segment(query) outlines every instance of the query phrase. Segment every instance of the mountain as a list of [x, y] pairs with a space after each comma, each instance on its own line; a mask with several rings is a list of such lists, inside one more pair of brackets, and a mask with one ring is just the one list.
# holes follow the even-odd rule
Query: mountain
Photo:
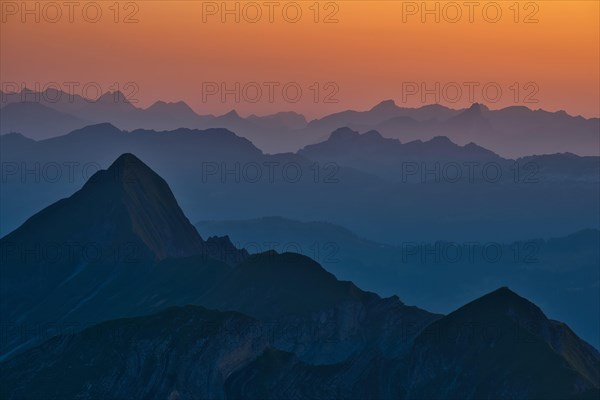
[[[332, 274], [324, 270], [318, 263], [303, 255], [292, 253], [280, 254], [274, 251], [268, 251], [251, 257], [241, 264], [213, 291], [206, 294], [203, 301], [206, 306], [237, 310], [264, 320], [291, 315], [301, 315], [335, 307], [338, 304], [345, 302], [367, 303], [378, 298], [375, 294], [363, 292], [350, 282], [341, 282]], [[304, 296], [310, 292], [311, 296]]]
[[[598, 156], [600, 119], [596, 118], [587, 119], [579, 116], [571, 116], [562, 111], [552, 112], [541, 110], [533, 110], [523, 106], [517, 106], [496, 110], [490, 110], [484, 105], [476, 103], [465, 109], [451, 109], [440, 105], [434, 104], [412, 109], [399, 107], [392, 100], [386, 100], [367, 111], [345, 111], [333, 114], [311, 121], [303, 133], [313, 143], [325, 140], [327, 133], [341, 127], [347, 127], [364, 133], [375, 129], [387, 138], [397, 138], [403, 142], [426, 141], [438, 136], [447, 136], [455, 143], [463, 145], [473, 142], [507, 158], [516, 158], [534, 154], [556, 153], [565, 151], [580, 155]], [[571, 132], [567, 137], [564, 132]]]
[[[52, 88], [38, 93], [27, 89], [17, 93], [7, 93], [2, 96], [3, 118], [7, 122], [2, 124], [0, 134], [16, 132], [35, 139], [44, 139], [57, 136], [65, 132], [82, 128], [90, 124], [110, 123], [123, 130], [150, 129], [148, 130], [205, 129], [215, 128], [232, 130], [249, 139], [266, 151], [275, 152], [284, 149], [296, 149], [303, 144], [303, 136], [295, 133], [305, 127], [307, 123], [303, 115], [292, 112], [283, 112], [265, 116], [252, 116], [243, 118], [234, 110], [219, 116], [198, 114], [183, 101], [173, 102], [158, 101], [146, 108], [136, 107], [136, 99], [130, 99], [121, 91], [112, 91], [101, 94], [97, 99], [87, 99], [81, 96]], [[39, 107], [17, 107], [19, 100], [27, 100]]]
[[[431, 104], [416, 108], [399, 107], [393, 100], [385, 100], [366, 111], [346, 110], [321, 117], [308, 122], [303, 115], [292, 112], [282, 112], [271, 115], [242, 117], [234, 110], [219, 116], [199, 114], [182, 101], [168, 103], [160, 100], [146, 108], [136, 107], [136, 98], [129, 99], [120, 90], [107, 92], [93, 100], [52, 88], [39, 93], [25, 88], [22, 92], [2, 94], [3, 118], [11, 123], [3, 125], [0, 134], [16, 132], [32, 138], [48, 138], [90, 124], [108, 122], [123, 130], [131, 131], [137, 129], [160, 130], [224, 128], [248, 139], [266, 153], [295, 152], [308, 145], [324, 141], [332, 131], [345, 126], [364, 133], [375, 129], [387, 138], [398, 138], [404, 143], [418, 140], [426, 141], [439, 136], [446, 136], [459, 145], [475, 143], [507, 158], [517, 158], [535, 154], [546, 154], [565, 152], [586, 156], [598, 156], [600, 119], [568, 115], [565, 111], [551, 112], [517, 106], [492, 111], [484, 105], [476, 103], [465, 109], [453, 109], [437, 104]], [[24, 112], [7, 106], [22, 101], [38, 103], [45, 108], [30, 108]], [[47, 107], [61, 114], [48, 116]], [[59, 129], [52, 126], [68, 128]]]
[[[203, 241], [184, 216], [164, 180], [132, 154], [123, 154], [107, 170], [95, 173], [79, 192], [46, 208], [0, 241], [2, 251], [0, 308], [6, 328], [3, 332], [0, 383], [3, 398], [113, 398], [134, 397], [209, 398], [266, 397], [413, 398], [443, 382], [442, 390], [462, 388], [469, 383], [444, 367], [452, 362], [454, 370], [479, 375], [477, 393], [497, 395], [499, 386], [516, 398], [528, 398], [544, 392], [545, 376], [536, 371], [542, 368], [552, 373], [554, 393], [564, 398], [597, 393], [600, 355], [564, 325], [548, 321], [538, 308], [515, 296], [486, 296], [445, 317], [404, 303], [396, 296], [383, 298], [337, 278], [304, 255], [269, 251], [247, 257], [224, 236]], [[487, 336], [467, 343], [453, 340], [439, 344], [430, 330], [449, 325], [465, 330], [465, 320], [477, 326], [495, 323], [502, 329], [517, 327], [530, 336], [516, 349], [500, 345], [501, 353], [495, 350], [497, 338]], [[441, 357], [454, 356], [438, 365], [431, 349]], [[523, 376], [520, 366], [525, 364], [534, 373]], [[232, 249], [238, 254], [233, 260], [222, 255]], [[210, 244], [221, 247], [220, 253], [206, 247]], [[503, 375], [495, 377], [500, 364]]]
[[[26, 241], [41, 243], [51, 240], [64, 241], [76, 239], [70, 236], [76, 231], [78, 240], [99, 242], [99, 239], [107, 242], [119, 238], [139, 244], [157, 260], [162, 260], [169, 257], [185, 257], [200, 254], [204, 251], [204, 242], [184, 215], [165, 181], [132, 154], [123, 154], [106, 170], [99, 171], [90, 178], [83, 188], [72, 196], [52, 205], [33, 216], [21, 227], [4, 238], [7, 242]], [[101, 232], [93, 228], [103, 227]]]
[[[307, 146], [297, 153], [318, 162], [334, 162], [341, 165], [367, 171], [388, 179], [399, 180], [404, 183], [411, 181], [421, 182], [421, 170], [429, 170], [434, 172], [438, 169], [451, 163], [458, 165], [458, 173], [452, 170], [452, 177], [460, 174], [463, 163], [468, 162], [473, 164], [484, 165], [490, 163], [501, 163], [505, 165], [511, 163], [496, 154], [473, 143], [463, 146], [457, 145], [443, 135], [425, 142], [418, 140], [406, 143], [402, 143], [397, 139], [384, 138], [379, 132], [373, 130], [362, 134], [347, 127], [335, 130], [326, 141]], [[463, 180], [470, 176], [459, 176], [458, 180]]]
[[[279, 252], [292, 252], [309, 257], [323, 265], [327, 270], [339, 278], [357, 283], [361, 287], [385, 296], [396, 294], [399, 282], [394, 278], [398, 273], [397, 265], [401, 260], [401, 255], [396, 247], [375, 242], [362, 238], [346, 228], [330, 223], [317, 221], [305, 222], [279, 217], [263, 217], [249, 220], [202, 221], [195, 224], [198, 231], [217, 236], [228, 235], [237, 247], [245, 248], [251, 253], [261, 253], [273, 250]], [[412, 297], [411, 292], [404, 290], [404, 294]]]
[[170, 102], [157, 101], [149, 107], [139, 112], [143, 121], [139, 121], [134, 127], [134, 121], [126, 121], [118, 125], [123, 126], [132, 127], [132, 129], [147, 128], [158, 130], [165, 130], [179, 128], [188, 128], [192, 129], [204, 126], [209, 121], [213, 119], [213, 116], [207, 116], [199, 115], [192, 110], [184, 101]]
[[260, 357], [233, 373], [226, 383], [227, 398], [330, 398], [353, 399], [357, 398], [400, 399], [472, 399], [495, 398], [532, 399], [596, 399], [600, 389], [599, 367], [600, 353], [585, 342], [574, 339], [573, 333], [566, 325], [547, 319], [538, 307], [506, 288], [501, 288], [476, 300], [431, 324], [417, 336], [408, 356], [381, 358], [366, 354], [347, 362], [327, 365], [311, 365], [303, 362], [291, 353], [269, 348]]
[[[138, 130], [131, 132], [123, 131], [110, 124], [102, 123], [75, 130], [66, 135], [38, 142], [29, 140], [17, 135], [0, 135], [0, 152], [3, 162], [3, 184], [6, 188], [0, 195], [2, 202], [0, 231], [3, 235], [15, 228], [34, 212], [72, 193], [83, 185], [91, 175], [100, 169], [107, 168], [121, 154], [134, 151], [162, 175], [168, 177], [185, 209], [189, 196], [183, 196], [176, 192], [180, 185], [188, 191], [202, 184], [204, 165], [216, 166], [217, 170], [211, 176], [220, 177], [218, 167], [223, 163], [232, 164], [236, 162], [250, 161], [262, 156], [262, 152], [247, 140], [223, 129], [211, 129], [203, 131], [184, 129], [165, 132]], [[190, 171], [190, 176], [182, 176], [181, 171]], [[198, 204], [198, 200], [194, 198], [192, 204]]]
[[[398, 138], [404, 141], [425, 140], [438, 136], [447, 136], [454, 142], [462, 145], [473, 142], [505, 157], [516, 158], [534, 154], [547, 154], [561, 152], [569, 152], [580, 155], [591, 156], [598, 156], [600, 119], [596, 118], [587, 119], [580, 116], [572, 116], [562, 111], [552, 112], [541, 110], [533, 110], [523, 106], [509, 107], [497, 110], [491, 110], [480, 104], [475, 103], [467, 109], [459, 110], [457, 114], [441, 119], [424, 121], [417, 124], [410, 124], [405, 121], [392, 118], [370, 126], [347, 124], [339, 126], [349, 126], [361, 131], [376, 129], [386, 137]], [[564, 132], [571, 132], [567, 136]]]
[[89, 124], [84, 118], [64, 113], [36, 102], [18, 102], [8, 104], [0, 109], [1, 118], [0, 129], [0, 134], [17, 133], [26, 133], [29, 138], [40, 140], [46, 139], [60, 135], [65, 132], [68, 132]]
[[[248, 254], [243, 250], [235, 249], [227, 238], [214, 238], [204, 241], [182, 212], [166, 182], [132, 154], [123, 154], [108, 169], [96, 172], [80, 190], [68, 198], [60, 200], [31, 217], [20, 227], [0, 240], [2, 259], [1, 274], [3, 278], [0, 283], [3, 295], [0, 304], [0, 309], [5, 320], [14, 322], [14, 329], [2, 343], [2, 354], [18, 349], [20, 345], [30, 345], [41, 339], [35, 335], [18, 335], [18, 325], [57, 323], [80, 326], [106, 319], [152, 310], [163, 303], [177, 304], [183, 298], [198, 295], [184, 290], [174, 296], [167, 293], [161, 300], [161, 284], [169, 279], [165, 275], [191, 268], [188, 259], [195, 260], [196, 274], [217, 276], [226, 272], [230, 266], [243, 260]], [[133, 281], [139, 281], [139, 286], [128, 291], [126, 296], [118, 293]], [[183, 259], [174, 267], [168, 268], [172, 259]]]
[[[436, 398], [592, 399], [599, 393], [600, 354], [573, 334], [565, 325], [547, 319], [539, 308], [504, 287], [472, 302], [443, 318], [434, 320], [414, 338], [404, 337], [410, 346], [398, 352], [399, 338], [390, 336], [388, 342], [389, 348], [380, 348], [382, 337], [394, 330], [390, 316], [384, 317], [376, 331], [376, 337], [364, 337], [365, 342], [378, 341], [378, 345], [366, 347], [343, 361], [326, 364], [304, 361], [293, 352], [280, 349], [276, 342], [281, 333], [267, 324], [237, 313], [212, 311], [196, 306], [171, 308], [153, 315], [105, 322], [91, 327], [77, 334], [57, 336], [36, 347], [0, 364], [2, 397], [7, 399], [68, 398], [139, 398], [143, 397], [189, 399], [207, 398], [236, 399], [337, 398], [417, 399]], [[314, 346], [325, 339], [314, 337], [304, 346]], [[286, 326], [286, 330], [306, 329], [297, 323]], [[409, 321], [401, 321], [405, 329], [411, 326]]]
[[[212, 311], [198, 306], [173, 307], [152, 316], [109, 321], [87, 329], [77, 335], [53, 338], [41, 347], [25, 353], [2, 365], [2, 382], [0, 391], [2, 399], [64, 399], [68, 398], [105, 399], [138, 399], [145, 398], [178, 399], [223, 398], [223, 385], [228, 376], [241, 365], [251, 361], [263, 352], [268, 342], [266, 336], [260, 335], [260, 322], [237, 313]], [[43, 348], [43, 355], [37, 352]], [[109, 370], [114, 372], [108, 377]]]
[[[369, 172], [384, 178], [407, 183], [422, 183], [428, 179], [455, 183], [459, 182], [486, 181], [485, 177], [500, 174], [500, 181], [509, 182], [547, 180], [582, 180], [598, 181], [600, 177], [600, 157], [582, 157], [569, 153], [527, 156], [515, 160], [503, 158], [491, 151], [472, 142], [462, 146], [455, 143], [445, 136], [438, 136], [426, 141], [417, 140], [404, 143], [398, 140], [384, 137], [377, 131], [372, 130], [362, 134], [347, 127], [335, 130], [326, 141], [303, 147], [298, 154], [322, 163], [331, 162]], [[481, 118], [482, 114], [491, 112], [486, 108], [477, 104], [467, 112], [456, 117], [468, 125]], [[483, 173], [489, 168], [495, 170], [494, 175]]]
[[265, 116], [260, 116], [252, 115], [246, 118], [241, 117], [235, 110], [231, 111], [223, 115], [215, 117], [204, 124], [203, 127], [208, 128], [226, 128], [249, 140], [260, 149], [268, 153], [289, 152], [297, 149], [303, 143], [308, 139], [303, 134], [303, 129], [307, 125], [305, 117], [299, 114], [291, 112], [283, 112]]
[[[548, 319], [538, 307], [506, 288], [501, 288], [468, 304], [427, 327], [417, 338], [410, 357], [408, 399], [437, 398], [462, 398], [469, 399], [492, 398], [524, 398], [539, 399], [596, 398], [600, 392], [599, 352], [592, 347], [576, 338], [575, 334], [564, 324]], [[457, 373], [461, 375], [461, 380], [456, 379]]]
[[[22, 226], [0, 240], [3, 262], [1, 267], [3, 295], [0, 304], [3, 318], [12, 323], [2, 344], [2, 354], [5, 359], [34, 345], [46, 337], [46, 331], [39, 335], [21, 335], [22, 329], [30, 325], [55, 323], [76, 331], [103, 320], [150, 313], [171, 305], [200, 304], [219, 309], [236, 309], [272, 322], [284, 317], [318, 326], [330, 320], [349, 320], [333, 335], [343, 335], [339, 347], [328, 357], [336, 359], [346, 357], [365, 343], [356, 337], [368, 317], [385, 303], [395, 311], [396, 318], [413, 318], [417, 326], [423, 326], [436, 315], [363, 292], [348, 282], [340, 282], [307, 257], [269, 252], [246, 259], [247, 253], [234, 247], [227, 237], [213, 237], [204, 242], [183, 214], [164, 180], [133, 155], [121, 155], [107, 170], [99, 171], [75, 194], [48, 207], [26, 221]], [[315, 348], [306, 348], [301, 357], [326, 357]], [[299, 301], [300, 295], [306, 292], [313, 293], [313, 301]], [[289, 336], [310, 334], [309, 330], [289, 333], [282, 340], [291, 340]], [[269, 297], [256, 297], [259, 292]]]
[[585, 157], [581, 157], [571, 153], [559, 153], [545, 155], [524, 157], [517, 160], [520, 165], [533, 165], [534, 168], [526, 173], [539, 175], [542, 179], [551, 180], [557, 180], [570, 179], [583, 181], [588, 180], [592, 181], [598, 179], [600, 168], [600, 157], [589, 156]]
[[398, 107], [393, 100], [384, 100], [367, 111], [358, 111], [350, 110], [332, 114], [319, 119], [315, 119], [309, 123], [309, 127], [312, 131], [329, 132], [341, 127], [348, 126], [356, 129], [363, 130], [371, 128], [378, 124], [388, 120], [402, 118], [408, 121], [413, 121], [424, 122], [430, 120], [442, 121], [458, 114], [460, 111], [451, 109], [438, 105], [429, 105], [418, 108], [408, 108]]
[[290, 129], [302, 129], [307, 125], [307, 121], [304, 115], [293, 112], [280, 112], [272, 115], [262, 116], [250, 115], [247, 119], [262, 127], [266, 128], [277, 129], [283, 127]]
[[545, 240], [537, 238], [518, 241], [497, 242], [477, 241], [467, 242], [447, 241], [407, 241], [395, 246], [370, 241], [341, 226], [321, 221], [304, 222], [280, 217], [264, 217], [255, 219], [219, 221], [203, 221], [195, 224], [198, 230], [208, 235], [228, 235], [237, 247], [245, 248], [251, 253], [260, 253], [271, 250], [295, 252], [312, 258], [339, 279], [351, 281], [360, 287], [383, 296], [391, 296], [401, 292], [403, 300], [410, 304], [418, 304], [428, 310], [440, 313], [448, 313], [475, 297], [481, 296], [500, 286], [510, 286], [541, 306], [552, 318], [567, 322], [583, 339], [600, 348], [600, 294], [598, 290], [600, 255], [600, 231], [591, 229], [579, 231], [569, 235]]

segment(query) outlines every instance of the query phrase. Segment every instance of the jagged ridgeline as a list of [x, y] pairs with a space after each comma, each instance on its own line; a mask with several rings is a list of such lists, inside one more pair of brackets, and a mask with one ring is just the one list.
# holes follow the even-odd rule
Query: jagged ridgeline
[[549, 320], [537, 306], [504, 287], [445, 316], [404, 304], [396, 295], [385, 299], [338, 279], [308, 257], [292, 253], [279, 254], [272, 251], [251, 256], [224, 237], [202, 238], [184, 215], [166, 182], [135, 156], [125, 153], [106, 170], [99, 171], [76, 193], [45, 208], [0, 241], [2, 251], [0, 304], [3, 326], [0, 390], [2, 399], [258, 399], [420, 399], [596, 399], [600, 393], [600, 354], [561, 322]]

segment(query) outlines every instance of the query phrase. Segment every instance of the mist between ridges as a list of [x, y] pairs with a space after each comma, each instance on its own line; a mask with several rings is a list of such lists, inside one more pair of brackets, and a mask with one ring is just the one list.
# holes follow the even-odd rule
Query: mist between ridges
[[[322, 184], [330, 185], [342, 183], [346, 180], [351, 181], [348, 175], [349, 170], [335, 162], [313, 162], [309, 160], [303, 163], [294, 161], [284, 162], [272, 161], [226, 162], [210, 161], [200, 162], [196, 170], [188, 171], [193, 182], [200, 184]], [[497, 184], [536, 184], [542, 181], [538, 163], [531, 161], [522, 162], [518, 161], [505, 163], [474, 161], [450, 162], [424, 161], [403, 161], [395, 164], [385, 175], [394, 184]], [[105, 172], [99, 163], [73, 161], [25, 162], [7, 161], [0, 163], [0, 182], [5, 185], [52, 184], [79, 184], [86, 181], [99, 171], [104, 171], [105, 176], [125, 185], [136, 185], [139, 179], [125, 167], [112, 169], [112, 173]], [[378, 173], [372, 173], [375, 178]]]

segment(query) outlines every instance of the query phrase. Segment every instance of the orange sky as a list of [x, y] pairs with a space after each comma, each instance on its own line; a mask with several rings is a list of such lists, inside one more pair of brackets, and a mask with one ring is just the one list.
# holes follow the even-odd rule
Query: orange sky
[[[426, 2], [431, 10], [439, 3], [439, 24], [428, 14], [422, 23], [421, 2], [383, 1], [357, 1], [319, 2], [319, 22], [315, 23], [314, 1], [274, 2], [273, 23], [269, 22], [269, 1], [240, 2], [240, 23], [234, 22], [235, 15], [228, 15], [225, 24], [221, 20], [222, 2], [182, 1], [154, 1], [120, 2], [118, 20], [115, 24], [114, 1], [75, 2], [73, 22], [69, 22], [69, 11], [62, 1], [50, 2], [61, 7], [62, 16], [55, 23], [56, 7], [43, 5], [49, 2], [28, 2], [31, 9], [38, 3], [40, 22], [35, 22], [36, 14], [24, 14], [22, 2], [2, 1], [1, 50], [0, 70], [2, 83], [25, 82], [29, 87], [50, 82], [97, 82], [103, 90], [134, 81], [140, 90], [134, 96], [143, 107], [159, 99], [169, 101], [184, 100], [200, 113], [223, 113], [235, 108], [243, 115], [292, 110], [314, 117], [345, 109], [366, 109], [384, 99], [394, 99], [398, 105], [414, 106], [434, 102], [436, 92], [441, 103], [454, 107], [465, 107], [471, 102], [467, 82], [474, 82], [473, 97], [493, 109], [518, 104], [589, 117], [599, 117], [599, 14], [599, 1], [558, 1], [518, 2], [519, 16], [515, 15], [514, 1], [474, 2], [473, 23], [469, 22], [469, 9], [463, 2]], [[240, 103], [230, 94], [223, 102], [219, 94], [202, 96], [208, 82], [224, 83], [233, 89], [235, 82], [240, 82]], [[425, 84], [432, 89], [437, 81], [441, 88], [422, 100], [419, 85]], [[99, 22], [91, 23], [82, 17], [85, 6], [88, 19], [94, 18], [96, 4], [102, 12]], [[264, 15], [255, 23], [243, 20], [255, 17], [257, 4]], [[297, 23], [286, 21], [294, 18], [296, 3], [303, 14]], [[269, 85], [264, 82], [278, 82], [273, 91], [273, 104], [269, 100]], [[495, 16], [495, 3], [503, 13], [497, 23], [490, 22]], [[297, 86], [303, 91], [298, 103], [292, 103]], [[133, 12], [137, 23], [124, 23], [125, 16]], [[456, 3], [463, 15], [457, 22], [448, 21], [456, 16]], [[497, 86], [503, 91], [495, 103], [485, 100], [494, 98]], [[325, 17], [332, 13], [338, 22], [324, 24]], [[327, 94], [339, 102], [327, 103], [323, 101]], [[315, 101], [315, 82], [319, 83], [319, 99]], [[523, 103], [528, 94], [538, 103]], [[538, 22], [524, 23], [531, 13]], [[281, 89], [288, 82], [288, 101]], [[417, 88], [418, 94], [407, 93], [402, 89]], [[262, 88], [262, 95], [257, 98], [256, 85]], [[485, 98], [482, 88], [486, 84], [489, 91]], [[234, 9], [236, 2], [228, 1], [227, 6]], [[215, 15], [204, 15], [203, 11], [215, 11]], [[455, 91], [456, 86], [462, 87], [462, 95]]]

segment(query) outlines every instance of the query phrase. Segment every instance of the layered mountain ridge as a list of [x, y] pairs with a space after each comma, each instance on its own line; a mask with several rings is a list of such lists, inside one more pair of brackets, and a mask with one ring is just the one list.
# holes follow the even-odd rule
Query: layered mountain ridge
[[120, 92], [107, 92], [94, 101], [52, 89], [38, 93], [26, 90], [20, 93], [1, 93], [3, 101], [1, 105], [3, 115], [0, 134], [18, 132], [36, 139], [46, 139], [94, 123], [109, 122], [125, 130], [139, 129], [172, 130], [183, 127], [200, 129], [227, 128], [247, 138], [267, 153], [291, 152], [323, 140], [335, 129], [346, 126], [362, 132], [377, 130], [389, 138], [398, 138], [403, 141], [428, 140], [437, 136], [447, 136], [460, 145], [474, 142], [504, 156], [513, 158], [534, 154], [553, 153], [564, 150], [581, 155], [598, 155], [598, 138], [599, 119], [568, 115], [565, 111], [551, 112], [519, 106], [490, 110], [484, 105], [476, 103], [465, 109], [453, 109], [435, 103], [416, 108], [399, 107], [393, 100], [385, 100], [366, 111], [345, 110], [309, 121], [302, 115], [292, 112], [282, 112], [270, 115], [242, 117], [234, 110], [219, 116], [198, 114], [183, 102], [171, 102], [157, 101], [146, 109], [137, 107]]
[[[1, 311], [9, 326], [17, 327], [74, 321], [79, 325], [69, 333], [62, 332], [47, 341], [44, 337], [24, 338], [22, 329], [7, 330], [3, 341], [0, 382], [3, 399], [126, 398], [150, 397], [188, 399], [211, 398], [374, 398], [387, 399], [456, 398], [507, 397], [520, 399], [549, 398], [592, 398], [599, 393], [600, 354], [564, 325], [547, 319], [539, 308], [504, 287], [445, 316], [403, 304], [397, 296], [382, 298], [336, 278], [311, 259], [298, 254], [269, 251], [233, 262], [201, 252], [204, 242], [180, 210], [166, 182], [132, 154], [124, 154], [107, 170], [96, 173], [79, 192], [43, 210], [0, 241], [3, 254]], [[77, 239], [115, 250], [126, 241], [140, 246], [142, 256], [125, 259], [109, 254], [92, 259], [73, 253], [68, 259], [30, 258], [32, 244], [50, 241], [61, 244]], [[232, 245], [225, 237], [215, 243]]]

